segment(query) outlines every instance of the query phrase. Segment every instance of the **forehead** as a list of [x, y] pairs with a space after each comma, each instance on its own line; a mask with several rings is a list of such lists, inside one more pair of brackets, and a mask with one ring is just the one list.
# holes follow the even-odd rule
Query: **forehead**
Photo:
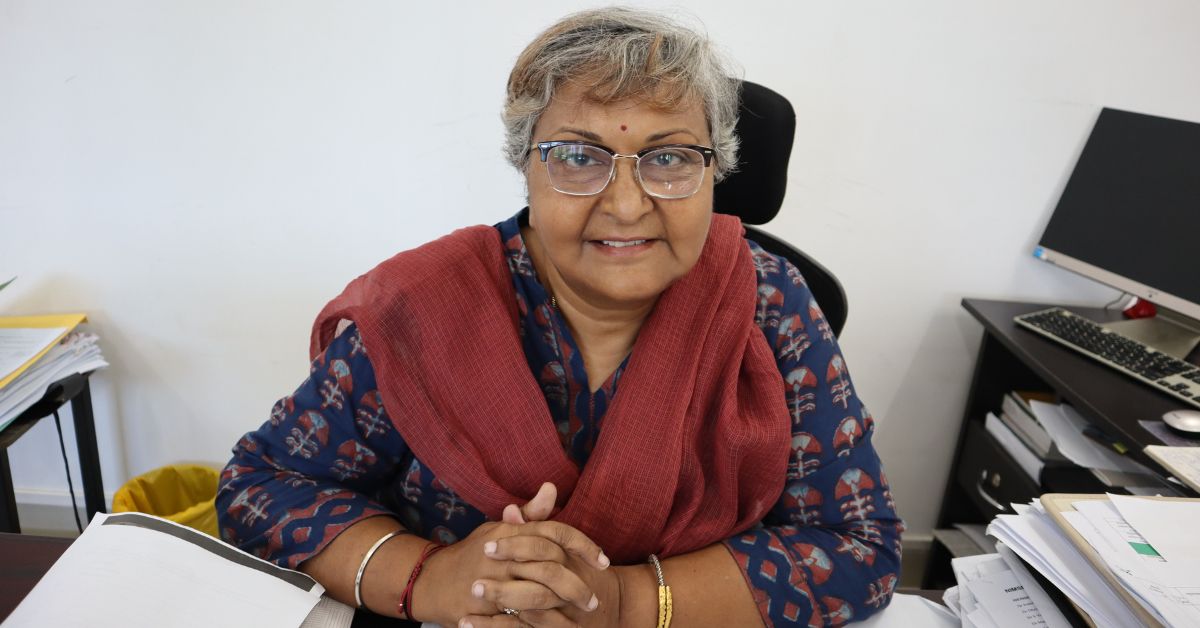
[[588, 97], [586, 88], [577, 84], [565, 83], [557, 89], [551, 102], [539, 118], [535, 133], [553, 133], [564, 126], [586, 130], [608, 137], [626, 130], [630, 136], [648, 135], [667, 129], [682, 129], [691, 133], [699, 140], [707, 142], [709, 136], [706, 116], [700, 99], [690, 95], [668, 108], [641, 98], [635, 98], [603, 102]]

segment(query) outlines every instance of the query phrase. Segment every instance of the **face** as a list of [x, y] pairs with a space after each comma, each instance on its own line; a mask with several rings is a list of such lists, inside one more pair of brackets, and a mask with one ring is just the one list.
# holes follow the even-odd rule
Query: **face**
[[[633, 159], [617, 159], [615, 177], [602, 192], [592, 196], [573, 196], [554, 190], [536, 147], [526, 171], [530, 202], [529, 229], [525, 237], [543, 279], [558, 298], [577, 298], [599, 308], [638, 308], [654, 301], [670, 284], [687, 273], [697, 261], [707, 237], [713, 202], [713, 166], [705, 168], [704, 180], [696, 194], [683, 199], [662, 199], [648, 195], [638, 182]], [[602, 145], [625, 156], [649, 147], [668, 144], [711, 145], [705, 116], [700, 102], [690, 102], [683, 108], [669, 113], [638, 102], [620, 102], [602, 105], [584, 99], [580, 88], [568, 85], [560, 89], [535, 126], [533, 142], [582, 140]]]

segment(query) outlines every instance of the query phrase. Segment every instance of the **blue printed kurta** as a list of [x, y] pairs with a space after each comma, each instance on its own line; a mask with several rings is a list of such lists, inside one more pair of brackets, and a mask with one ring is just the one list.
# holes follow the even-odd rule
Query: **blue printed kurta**
[[[761, 524], [723, 541], [742, 570], [767, 626], [835, 625], [864, 618], [886, 605], [898, 578], [902, 526], [871, 440], [873, 420], [856, 395], [832, 331], [795, 266], [749, 242], [757, 272], [759, 301], [755, 321], [775, 352], [793, 422], [792, 452], [783, 493]], [[383, 514], [396, 516], [409, 531], [445, 544], [467, 536], [487, 518], [439, 480], [411, 451], [393, 426], [377, 389], [374, 371], [356, 326], [351, 325], [312, 364], [309, 377], [293, 394], [276, 402], [268, 421], [235, 444], [233, 458], [223, 472], [216, 502], [222, 536], [239, 547], [278, 564], [293, 568], [322, 549], [345, 528], [365, 518]], [[520, 234], [521, 213], [498, 225], [516, 291], [522, 343], [532, 374], [540, 384], [566, 453], [582, 468], [596, 444], [610, 400], [616, 395], [627, 360], [593, 393], [580, 354], [567, 326], [538, 280]]]

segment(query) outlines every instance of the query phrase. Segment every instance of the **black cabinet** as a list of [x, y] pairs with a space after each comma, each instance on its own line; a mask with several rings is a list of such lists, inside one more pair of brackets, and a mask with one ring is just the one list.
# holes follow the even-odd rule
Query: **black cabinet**
[[[1009, 503], [1025, 503], [1045, 492], [1100, 492], [1109, 489], [1087, 470], [1067, 465], [1048, 465], [1039, 478], [1031, 478], [983, 426], [988, 412], [999, 414], [1004, 395], [1015, 390], [1047, 392], [1070, 404], [1092, 423], [1131, 446], [1130, 457], [1161, 473], [1161, 468], [1141, 452], [1145, 445], [1162, 443], [1138, 424], [1139, 419], [1158, 419], [1167, 411], [1181, 407], [1176, 400], [1069, 349], [1016, 326], [1013, 317], [1046, 308], [1051, 305], [968, 299], [962, 305], [984, 328], [954, 457], [935, 526], [935, 539], [923, 579], [922, 588], [941, 589], [955, 584], [949, 563], [955, 549], [944, 541], [957, 524], [985, 524], [998, 514], [1011, 511]], [[1120, 319], [1120, 312], [1067, 306], [1070, 310], [1099, 322]]]

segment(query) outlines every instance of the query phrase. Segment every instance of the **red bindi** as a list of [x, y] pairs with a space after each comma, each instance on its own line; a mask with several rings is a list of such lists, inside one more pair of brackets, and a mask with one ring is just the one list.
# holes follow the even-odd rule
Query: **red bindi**
[[623, 132], [627, 130], [627, 126], [623, 124], [620, 127], [621, 131], [623, 131]]

